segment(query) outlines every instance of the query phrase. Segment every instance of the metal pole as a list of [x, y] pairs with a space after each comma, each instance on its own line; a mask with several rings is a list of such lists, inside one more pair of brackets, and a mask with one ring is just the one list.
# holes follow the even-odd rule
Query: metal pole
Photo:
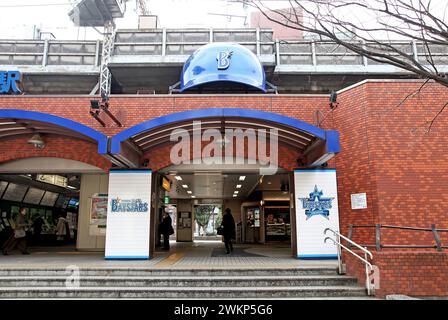
[[341, 239], [339, 233], [337, 235], [337, 243], [338, 241], [337, 248], [338, 266], [339, 271], [337, 272], [340, 274], [342, 274], [342, 262], [341, 251], [341, 247], [340, 242], [341, 244]]
[[[370, 297], [371, 291], [370, 282], [369, 273], [369, 269], [367, 264], [365, 264], [366, 279], [366, 283], [367, 293]], [[364, 253], [365, 257], [365, 260], [368, 261], [368, 257], [366, 252]], [[366, 248], [365, 248], [366, 250], [368, 249]]]
[[381, 251], [381, 226], [380, 224], [376, 224], [375, 227], [375, 239], [376, 249], [377, 251]]
[[165, 56], [166, 54], [166, 38], [167, 40], [166, 32], [166, 28], [163, 28], [162, 33], [162, 56]]
[[317, 58], [315, 42], [314, 41], [311, 43], [312, 59], [313, 66], [317, 66]]
[[47, 38], [44, 43], [44, 49], [42, 61], [42, 65], [44, 68], [47, 64], [48, 58], [49, 45], [49, 41]]

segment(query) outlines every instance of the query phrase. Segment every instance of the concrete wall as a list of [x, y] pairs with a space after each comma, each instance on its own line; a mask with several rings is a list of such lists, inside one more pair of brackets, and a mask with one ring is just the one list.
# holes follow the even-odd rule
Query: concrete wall
[[94, 236], [90, 235], [90, 218], [91, 196], [97, 193], [108, 193], [108, 182], [109, 178], [108, 174], [82, 174], [81, 177], [80, 202], [79, 210], [78, 229], [77, 250], [98, 251], [103, 251], [105, 247], [105, 236]]

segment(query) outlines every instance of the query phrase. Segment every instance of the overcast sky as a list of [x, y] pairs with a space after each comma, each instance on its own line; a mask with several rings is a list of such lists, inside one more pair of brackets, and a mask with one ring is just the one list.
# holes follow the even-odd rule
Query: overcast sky
[[[90, 28], [78, 28], [74, 26], [68, 15], [72, 7], [69, 0], [0, 0], [0, 38], [6, 39], [11, 38], [20, 39], [32, 37], [32, 30], [35, 25], [45, 32], [51, 32], [59, 39], [95, 39], [102, 36]], [[148, 0], [148, 8], [152, 14], [158, 15], [162, 26], [167, 28], [224, 27], [244, 27], [245, 19], [236, 16], [244, 16], [245, 14], [242, 4], [229, 3], [222, 0]], [[136, 0], [128, 1], [126, 16], [122, 19], [117, 19], [116, 23], [118, 28], [137, 28], [138, 22], [137, 14], [135, 10]], [[215, 14], [232, 15], [234, 17], [223, 16]]]
[[[67, 14], [73, 8], [71, 3], [80, 0], [0, 0], [0, 39], [30, 39], [33, 35], [33, 29], [37, 27], [42, 31], [53, 33], [57, 39], [76, 40], [101, 38], [100, 34], [91, 28], [76, 28]], [[208, 27], [221, 28], [232, 27], [237, 28], [247, 26], [249, 22], [240, 16], [247, 16], [253, 9], [244, 9], [242, 4], [224, 0], [147, 0], [148, 8], [153, 14], [158, 16], [162, 27], [171, 28], [195, 28]], [[126, 28], [138, 28], [138, 16], [136, 10], [136, 0], [129, 0], [125, 17], [116, 21], [117, 27], [121, 29]], [[446, 14], [448, 0], [432, 0], [434, 12], [442, 16]], [[376, 19], [353, 11], [346, 13], [353, 16], [353, 20], [362, 23], [369, 23]], [[271, 0], [267, 2], [270, 8], [280, 8], [289, 6], [289, 1]]]

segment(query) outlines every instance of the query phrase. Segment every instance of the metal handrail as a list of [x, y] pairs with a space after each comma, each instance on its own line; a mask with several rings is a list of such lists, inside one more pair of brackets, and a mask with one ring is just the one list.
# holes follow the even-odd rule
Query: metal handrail
[[[341, 247], [362, 261], [365, 265], [366, 281], [365, 283], [368, 295], [373, 294], [375, 288], [375, 284], [370, 282], [370, 275], [374, 270], [373, 265], [368, 261], [368, 257], [373, 258], [373, 254], [367, 249], [362, 247], [350, 239], [346, 237], [338, 232], [330, 228], [327, 228], [323, 231], [326, 236], [328, 231], [332, 232], [336, 239], [330, 238], [332, 237], [327, 237], [323, 240], [326, 244], [327, 240], [331, 240], [337, 247], [338, 265], [339, 273], [342, 274], [342, 260]], [[341, 238], [345, 240], [362, 251], [364, 252], [364, 258], [359, 255], [347, 247], [342, 244]]]
[[[439, 233], [442, 232], [448, 232], [448, 229], [438, 229], [435, 224], [431, 224], [431, 228], [414, 227], [402, 226], [386, 225], [378, 224], [358, 225], [354, 225], [350, 224], [348, 232], [348, 239], [352, 239], [353, 235], [353, 231], [358, 228], [370, 228], [375, 229], [375, 245], [362, 245], [365, 247], [376, 247], [376, 250], [379, 251], [383, 248], [434, 248], [441, 253], [447, 246], [443, 246]], [[435, 245], [419, 245], [415, 244], [407, 245], [397, 245], [399, 244], [386, 245], [381, 243], [381, 229], [393, 229], [410, 231], [421, 232], [430, 232], [433, 234]], [[349, 248], [351, 244], [350, 242]]]

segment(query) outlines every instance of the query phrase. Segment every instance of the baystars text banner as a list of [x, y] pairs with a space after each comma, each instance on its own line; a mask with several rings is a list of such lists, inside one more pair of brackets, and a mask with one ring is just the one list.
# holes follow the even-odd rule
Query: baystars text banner
[[152, 174], [150, 170], [111, 170], [109, 177], [109, 189], [107, 213], [106, 245], [105, 254], [105, 259], [149, 259], [150, 220], [151, 198], [151, 182]]

